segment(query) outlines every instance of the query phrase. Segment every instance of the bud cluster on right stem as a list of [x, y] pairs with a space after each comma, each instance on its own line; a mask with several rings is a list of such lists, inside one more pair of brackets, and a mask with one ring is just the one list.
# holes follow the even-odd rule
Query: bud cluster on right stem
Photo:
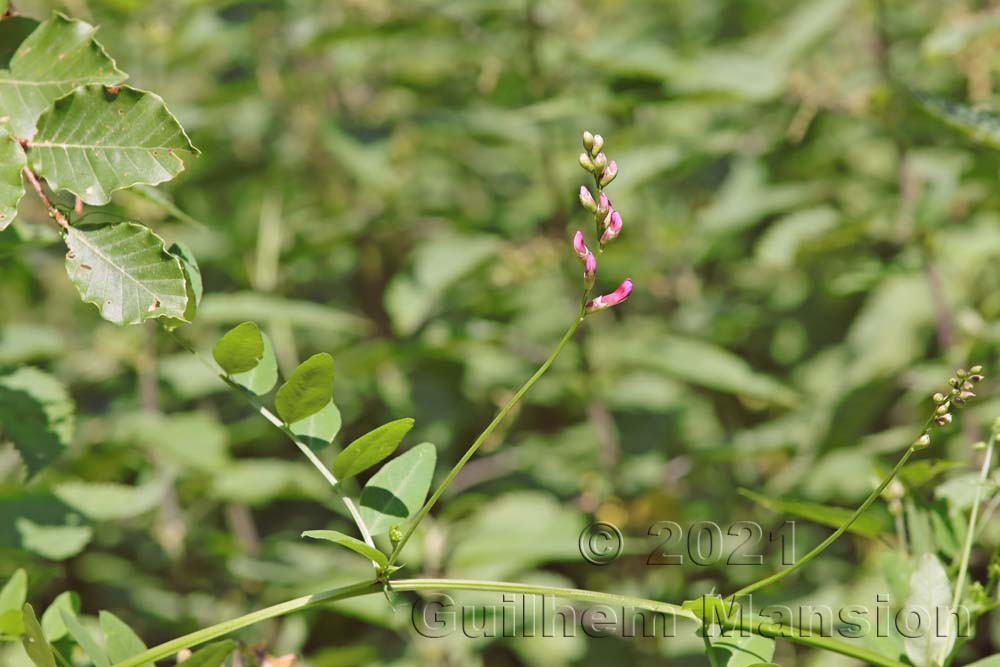
[[943, 427], [949, 425], [953, 420], [953, 410], [963, 408], [975, 395], [974, 390], [976, 385], [984, 380], [983, 369], [982, 365], [975, 365], [968, 369], [958, 369], [953, 377], [949, 378], [949, 391], [935, 393], [932, 398], [936, 406], [932, 417], [926, 429], [913, 444], [913, 449], [923, 449], [931, 444], [931, 430], [935, 427]]
[[[579, 157], [580, 166], [593, 175], [596, 194], [584, 184], [580, 188], [579, 197], [582, 207], [594, 216], [600, 253], [604, 251], [607, 244], [617, 238], [623, 227], [622, 216], [614, 207], [603, 189], [617, 177], [618, 165], [614, 160], [609, 160], [603, 151], [604, 141], [602, 135], [583, 132], [583, 151]], [[590, 299], [590, 294], [596, 282], [597, 263], [594, 255], [586, 245], [584, 233], [578, 229], [573, 236], [573, 247], [575, 253], [584, 266], [584, 299], [583, 314], [586, 315], [615, 306], [628, 298], [634, 284], [627, 277], [613, 292]]]

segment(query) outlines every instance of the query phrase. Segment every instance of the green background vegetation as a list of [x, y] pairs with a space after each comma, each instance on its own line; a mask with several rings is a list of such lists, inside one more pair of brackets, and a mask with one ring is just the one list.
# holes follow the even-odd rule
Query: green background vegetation
[[[21, 13], [43, 19], [53, 7], [102, 27], [98, 37], [136, 85], [161, 94], [202, 153], [178, 179], [150, 194], [122, 192], [93, 219], [141, 219], [167, 240], [188, 243], [201, 264], [206, 294], [196, 322], [179, 331], [205, 354], [225, 330], [245, 320], [260, 321], [272, 339], [283, 376], [315, 352], [330, 352], [336, 363], [334, 398], [343, 416], [339, 446], [394, 418], [417, 419], [406, 446], [433, 441], [443, 473], [556, 342], [578, 308], [579, 270], [568, 241], [590, 218], [575, 201], [585, 175], [576, 164], [581, 129], [602, 132], [621, 173], [608, 190], [626, 222], [623, 234], [599, 261], [598, 290], [609, 291], [627, 274], [637, 286], [628, 304], [587, 320], [571, 347], [460, 477], [403, 555], [410, 574], [500, 578], [628, 593], [674, 602], [752, 582], [780, 564], [779, 544], [761, 541], [765, 566], [647, 566], [659, 540], [644, 534], [654, 521], [755, 521], [776, 530], [793, 515], [760, 507], [737, 490], [848, 508], [860, 502], [925, 421], [932, 394], [958, 365], [996, 360], [1000, 238], [997, 153], [927, 115], [910, 92], [917, 89], [970, 105], [994, 106], [999, 15], [982, 2], [766, 1], [415, 1], [163, 2], [74, 0], [66, 3], [18, 2]], [[62, 382], [77, 407], [69, 448], [57, 464], [27, 484], [13, 447], [0, 446], [0, 579], [25, 566], [36, 608], [66, 589], [79, 592], [86, 612], [110, 608], [151, 644], [282, 599], [364, 579], [371, 570], [354, 555], [298, 536], [305, 529], [350, 527], [335, 496], [289, 442], [153, 324], [122, 329], [102, 321], [68, 283], [54, 228], [30, 195], [18, 223], [0, 235], [0, 367], [38, 366]], [[654, 665], [705, 661], [695, 635], [669, 640], [423, 640], [410, 629], [409, 611], [374, 595], [264, 624], [240, 635], [276, 654], [305, 652], [309, 667], [361, 665]], [[909, 555], [935, 550], [949, 564], [958, 554], [969, 502], [971, 446], [1000, 412], [1000, 401], [987, 397], [965, 413], [905, 475]], [[761, 603], [872, 604], [876, 590], [902, 604], [911, 560], [894, 548], [892, 516], [881, 502], [867, 518], [869, 537], [851, 535], [804, 572], [761, 594]], [[628, 552], [611, 566], [595, 567], [579, 557], [576, 536], [595, 517], [623, 528]], [[1000, 625], [985, 617], [959, 663], [995, 653]], [[775, 660], [784, 665], [845, 663], [780, 642]], [[981, 581], [1000, 535], [995, 522], [984, 533], [970, 572]], [[801, 554], [829, 531], [800, 517], [796, 534]], [[881, 652], [899, 652], [895, 637], [866, 644]], [[20, 648], [10, 648], [0, 662], [21, 667]]]

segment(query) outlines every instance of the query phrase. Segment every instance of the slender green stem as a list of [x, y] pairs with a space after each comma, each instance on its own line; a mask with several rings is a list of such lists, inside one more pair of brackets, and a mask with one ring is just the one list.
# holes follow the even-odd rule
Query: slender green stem
[[[948, 636], [951, 631], [950, 624], [952, 618], [957, 611], [962, 595], [972, 547], [975, 537], [975, 531], [983, 490], [986, 485], [995, 446], [996, 434], [990, 436], [981, 469], [972, 504], [967, 532], [964, 541], [958, 574], [954, 586], [954, 591], [949, 613], [947, 619], [944, 636]], [[938, 657], [937, 664], [944, 664], [949, 651], [949, 644], [945, 642]]]
[[[342, 487], [336, 478], [309, 447], [303, 443], [279, 417], [262, 405], [243, 388], [225, 374], [220, 372], [191, 346], [174, 332], [168, 329], [164, 329], [180, 346], [193, 355], [223, 381], [240, 395], [264, 418], [288, 437], [326, 480], [343, 502], [359, 531], [365, 543], [376, 549], [370, 532], [352, 499], [345, 494]], [[377, 562], [372, 565], [377, 568]]]
[[[137, 667], [164, 659], [186, 648], [190, 648], [222, 637], [257, 623], [307, 609], [321, 604], [378, 593], [383, 589], [377, 581], [368, 581], [286, 601], [183, 636], [147, 650], [128, 659], [115, 663], [112, 667]], [[452, 579], [406, 579], [389, 582], [394, 591], [430, 591], [461, 590], [510, 593], [542, 596], [645, 610], [690, 620], [695, 623], [702, 623], [692, 612], [677, 605], [659, 601], [580, 589], [522, 584], [518, 583]], [[902, 663], [845, 642], [825, 637], [819, 637], [792, 627], [751, 619], [738, 619], [728, 623], [725, 629], [747, 631], [853, 657], [878, 667], [906, 667]]]
[[417, 515], [410, 523], [389, 557], [388, 564], [393, 565], [417, 527], [434, 506], [451, 483], [480, 447], [513, 408], [545, 373], [567, 345], [584, 319], [583, 308], [574, 320], [555, 349], [530, 378], [517, 391], [475, 440], [423, 506]]
[[702, 622], [702, 627], [700, 633], [705, 647], [705, 651], [711, 667], [719, 667], [718, 663], [718, 659], [713, 650], [712, 642], [709, 636], [709, 625]]
[[380, 591], [380, 587], [374, 580], [359, 583], [289, 600], [182, 636], [154, 647], [132, 657], [114, 664], [113, 667], [138, 667], [162, 660], [181, 651], [225, 636], [254, 624], [304, 610], [320, 604], [359, 596]]
[[911, 446], [900, 458], [892, 469], [876, 488], [840, 527], [822, 542], [790, 566], [744, 587], [726, 598], [731, 599], [746, 595], [783, 579], [805, 565], [816, 557], [831, 545], [872, 505], [898, 473], [916, 450]]

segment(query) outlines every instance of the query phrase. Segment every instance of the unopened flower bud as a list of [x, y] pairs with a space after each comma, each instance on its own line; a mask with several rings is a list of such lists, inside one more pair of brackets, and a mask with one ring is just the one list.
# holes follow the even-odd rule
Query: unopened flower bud
[[580, 166], [586, 170], [591, 173], [595, 172], [595, 167], [594, 163], [589, 155], [585, 151], [579, 155], [579, 162]]
[[597, 269], [596, 258], [593, 254], [588, 252], [588, 254], [584, 261], [584, 281], [588, 290], [594, 286], [596, 279], [596, 273]]
[[924, 433], [912, 444], [913, 449], [922, 449], [928, 447], [931, 442], [930, 434]]
[[603, 193], [601, 193], [599, 198], [597, 211], [595, 213], [596, 219], [600, 221], [602, 228], [606, 225], [608, 221], [607, 219], [613, 209], [613, 207], [608, 197]]
[[184, 662], [192, 657], [193, 653], [190, 649], [186, 648], [180, 650], [177, 654], [176, 659], [177, 665]]
[[600, 243], [602, 247], [618, 236], [621, 231], [623, 224], [622, 218], [619, 212], [613, 211], [609, 217], [609, 221], [605, 230], [600, 239]]
[[932, 398], [934, 402], [939, 403], [943, 403], [946, 399], [946, 397], [941, 393], [939, 392], [934, 394]]
[[598, 174], [602, 173], [608, 165], [608, 160], [604, 153], [598, 153], [593, 159], [593, 172]]
[[961, 380], [960, 380], [956, 378], [950, 378], [949, 381], [950, 386], [958, 388], [961, 384]]
[[595, 155], [599, 153], [602, 149], [604, 144], [604, 140], [601, 134], [597, 134], [593, 136], [592, 148], [590, 148], [591, 154]]
[[589, 153], [593, 152], [594, 143], [595, 137], [592, 133], [588, 131], [584, 131], [582, 136], [582, 140], [583, 146], [587, 151]]
[[598, 206], [593, 197], [589, 189], [585, 186], [581, 185], [579, 194], [579, 198], [582, 206], [588, 211], [592, 213], [596, 213], [598, 209]]
[[981, 373], [983, 369], [983, 365], [974, 365], [969, 369], [971, 374], [977, 374]]
[[970, 391], [974, 389], [974, 385], [970, 382], [967, 381], [962, 384], [961, 389], [963, 391]]
[[573, 248], [578, 257], [581, 261], [585, 261], [588, 255], [592, 255], [586, 246], [584, 240], [583, 231], [577, 230], [573, 239]]
[[968, 372], [964, 369], [958, 369], [956, 372], [956, 376], [959, 378], [965, 378]]
[[935, 413], [937, 415], [942, 415], [946, 414], [949, 410], [950, 406], [950, 402], [945, 402], [936, 408]]
[[614, 292], [596, 297], [588, 302], [585, 307], [586, 314], [590, 314], [594, 312], [601, 311], [619, 304], [626, 300], [631, 294], [633, 287], [633, 283], [631, 279], [626, 279]]
[[952, 415], [947, 413], [935, 418], [935, 423], [939, 426], [944, 426], [952, 422]]
[[612, 182], [616, 178], [618, 171], [617, 161], [611, 160], [601, 174], [599, 182], [602, 187], [606, 186]]

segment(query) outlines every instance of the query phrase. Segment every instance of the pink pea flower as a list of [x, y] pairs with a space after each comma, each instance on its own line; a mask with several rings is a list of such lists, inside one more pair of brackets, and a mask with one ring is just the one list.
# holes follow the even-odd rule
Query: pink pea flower
[[623, 221], [620, 213], [616, 211], [612, 211], [608, 218], [608, 221], [605, 230], [600, 239], [600, 243], [602, 247], [609, 242], [617, 237], [620, 233], [623, 225]]
[[596, 258], [592, 253], [588, 252], [586, 259], [584, 261], [584, 281], [587, 288], [589, 289], [593, 287], [596, 280], [596, 273], [597, 269]]
[[616, 161], [613, 160], [608, 162], [601, 174], [599, 180], [601, 187], [603, 187], [611, 183], [616, 178], [618, 171], [618, 167]]
[[610, 308], [619, 304], [626, 300], [630, 295], [633, 289], [633, 281], [627, 277], [614, 292], [596, 297], [588, 302], [585, 307], [585, 313], [589, 314]]
[[579, 198], [582, 205], [585, 209], [592, 213], [596, 213], [598, 209], [598, 206], [593, 197], [589, 189], [582, 184], [580, 188]]
[[573, 248], [578, 257], [582, 261], [586, 261], [587, 257], [592, 254], [585, 244], [584, 240], [583, 231], [577, 230], [573, 239]]

